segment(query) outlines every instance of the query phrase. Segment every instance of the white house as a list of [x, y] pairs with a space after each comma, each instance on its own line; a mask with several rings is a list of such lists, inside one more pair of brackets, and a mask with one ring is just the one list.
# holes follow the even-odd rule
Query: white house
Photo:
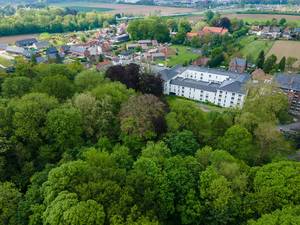
[[242, 107], [246, 94], [245, 85], [250, 78], [250, 75], [245, 73], [241, 74], [238, 73], [220, 70], [193, 66], [187, 67], [175, 67], [171, 69], [166, 69], [159, 72], [160, 75], [164, 82], [164, 94], [180, 96], [190, 99], [199, 101], [208, 102], [224, 107]]

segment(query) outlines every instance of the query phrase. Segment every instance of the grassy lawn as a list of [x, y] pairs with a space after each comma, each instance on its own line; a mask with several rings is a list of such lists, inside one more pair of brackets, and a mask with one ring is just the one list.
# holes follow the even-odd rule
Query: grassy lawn
[[250, 36], [242, 39], [241, 39], [240, 43], [243, 47], [244, 46], [241, 50], [241, 54], [245, 57], [247, 57], [253, 60], [255, 60], [258, 56], [261, 50], [265, 50], [264, 51], [266, 55], [272, 47], [274, 43], [274, 41], [270, 40], [260, 40], [262, 39], [255, 40], [255, 38], [254, 36]]
[[170, 67], [172, 67], [176, 65], [182, 65], [198, 58], [200, 56], [197, 54], [193, 53], [189, 47], [180, 45], [174, 45], [170, 47], [176, 51], [177, 51], [177, 55], [174, 55], [170, 57], [165, 61], [159, 61], [159, 63], [161, 63], [165, 64]]
[[166, 96], [166, 98], [169, 104], [173, 103], [171, 102], [176, 102], [178, 100], [183, 100], [192, 104], [194, 104], [199, 107], [199, 109], [205, 112], [224, 112], [225, 108], [220, 107], [209, 103], [202, 102], [189, 99], [179, 96]]
[[6, 67], [8, 67], [12, 65], [12, 62], [9, 60], [3, 57], [0, 57], [0, 64]]

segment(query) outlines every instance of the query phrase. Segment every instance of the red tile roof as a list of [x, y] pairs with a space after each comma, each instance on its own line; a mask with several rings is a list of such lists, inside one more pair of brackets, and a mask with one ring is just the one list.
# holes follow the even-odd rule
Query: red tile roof
[[220, 34], [222, 35], [228, 32], [228, 29], [220, 27], [207, 27], [207, 26], [203, 28], [202, 31], [204, 34], [208, 34], [211, 33], [216, 34]]

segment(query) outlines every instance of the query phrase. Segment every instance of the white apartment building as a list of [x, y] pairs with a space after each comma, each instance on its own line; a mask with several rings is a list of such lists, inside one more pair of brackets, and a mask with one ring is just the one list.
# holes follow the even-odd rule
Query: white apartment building
[[192, 66], [187, 67], [175, 67], [171, 69], [166, 69], [159, 72], [160, 75], [164, 82], [164, 94], [180, 96], [197, 101], [208, 102], [224, 107], [242, 107], [245, 100], [246, 94], [245, 85], [250, 78], [250, 75], [246, 73], [242, 74], [226, 71], [208, 68]]

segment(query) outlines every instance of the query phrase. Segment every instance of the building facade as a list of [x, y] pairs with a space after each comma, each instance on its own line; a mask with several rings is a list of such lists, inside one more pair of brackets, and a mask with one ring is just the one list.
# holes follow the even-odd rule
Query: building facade
[[300, 75], [298, 74], [292, 74], [294, 75], [288, 74], [277, 74], [275, 78], [275, 80], [281, 89], [285, 92], [288, 97], [290, 106], [290, 111], [292, 114], [300, 116]]
[[187, 67], [175, 67], [171, 69], [167, 69], [160, 71], [160, 75], [164, 82], [164, 94], [180, 96], [197, 101], [208, 102], [224, 107], [242, 107], [246, 96], [245, 84], [249, 81], [250, 75], [246, 73], [242, 74], [214, 69], [192, 66]]

